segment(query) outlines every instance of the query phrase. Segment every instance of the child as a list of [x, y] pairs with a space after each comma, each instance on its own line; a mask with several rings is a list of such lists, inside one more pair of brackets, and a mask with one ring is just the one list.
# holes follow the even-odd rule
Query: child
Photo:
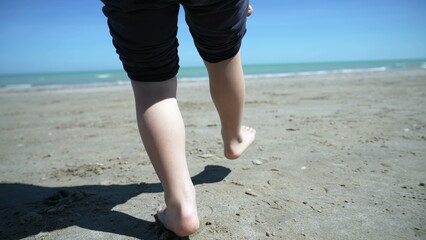
[[245, 85], [239, 51], [242, 39], [246, 31], [246, 19], [253, 11], [247, 0], [145, 0], [141, 1], [129, 0], [101, 0], [105, 5], [102, 10], [108, 19], [108, 24], [115, 48], [131, 81], [135, 97], [138, 126], [145, 148], [164, 189], [166, 207], [158, 211], [156, 218], [163, 226], [179, 236], [186, 236], [195, 232], [199, 227], [194, 187], [189, 174], [185, 153], [185, 133], [184, 124], [177, 104], [176, 95], [177, 82], [176, 75], [179, 67], [177, 51], [178, 43], [176, 36], [177, 32], [177, 19], [180, 3], [185, 10], [186, 20], [198, 51], [203, 59], [209, 74], [211, 96], [218, 112], [221, 121], [224, 155], [229, 159], [236, 159], [251, 145], [255, 138], [255, 130], [241, 125], [245, 93]]

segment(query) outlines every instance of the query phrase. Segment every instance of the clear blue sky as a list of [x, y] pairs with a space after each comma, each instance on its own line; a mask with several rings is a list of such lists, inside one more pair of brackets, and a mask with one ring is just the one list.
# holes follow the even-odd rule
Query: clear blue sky
[[[250, 0], [255, 11], [248, 21], [248, 31], [243, 43], [242, 53], [243, 63], [248, 64], [364, 60], [426, 58], [426, 0], [303, 0]], [[0, 74], [11, 73], [53, 72], [121, 69], [121, 65], [112, 45], [105, 18], [101, 12], [102, 2], [95, 0], [12, 0], [0, 2]], [[180, 66], [198, 66], [203, 64], [194, 47], [183, 17], [182, 9], [179, 19]]]

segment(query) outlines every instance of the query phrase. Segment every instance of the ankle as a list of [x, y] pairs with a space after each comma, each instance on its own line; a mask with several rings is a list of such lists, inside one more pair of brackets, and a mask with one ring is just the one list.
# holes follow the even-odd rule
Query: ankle
[[236, 141], [240, 142], [243, 140], [241, 134], [241, 127], [235, 128], [236, 127], [231, 128], [227, 128], [223, 127], [222, 128], [221, 132], [224, 143], [229, 143], [232, 141]]
[[172, 206], [178, 208], [184, 207], [187, 203], [190, 203], [195, 202], [195, 188], [192, 183], [191, 181], [190, 183], [186, 184], [180, 184], [180, 186], [173, 186], [173, 187], [169, 189], [165, 189], [165, 195], [164, 193], [165, 202], [167, 206]]

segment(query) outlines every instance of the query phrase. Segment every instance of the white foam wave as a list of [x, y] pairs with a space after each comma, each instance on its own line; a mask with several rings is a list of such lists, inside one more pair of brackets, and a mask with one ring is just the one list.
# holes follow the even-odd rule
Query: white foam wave
[[129, 80], [125, 81], [127, 80], [119, 80], [115, 83], [118, 85], [129, 85], [130, 83], [130, 81]]
[[208, 77], [184, 77], [180, 78], [177, 78], [181, 81], [205, 81], [209, 79]]
[[112, 76], [109, 74], [98, 74], [97, 73], [96, 78], [100, 79], [104, 79], [109, 78]]
[[[346, 73], [367, 72], [376, 72], [385, 71], [388, 69], [387, 68], [383, 66], [383, 67], [372, 68], [354, 69], [348, 69], [328, 70], [310, 71], [304, 72], [282, 73], [252, 74], [246, 74], [245, 77], [246, 79], [263, 78], [278, 78], [283, 77], [300, 76], [317, 75], [321, 75], [333, 73]], [[185, 77], [183, 78], [179, 78], [179, 80], [186, 81], [201, 81], [208, 80], [208, 77]]]
[[12, 85], [5, 85], [4, 88], [20, 88], [18, 89], [30, 88], [34, 86], [31, 84], [14, 84]]
[[283, 77], [300, 76], [317, 75], [321, 75], [333, 73], [346, 73], [367, 72], [376, 72], [385, 71], [388, 69], [385, 67], [378, 67], [376, 68], [352, 69], [327, 70], [314, 71], [300, 72], [286, 73], [266, 74], [255, 74], [245, 75], [246, 80], [247, 79], [252, 78], [272, 78]]
[[245, 75], [246, 80], [247, 79], [254, 78], [266, 78], [283, 77], [293, 76], [296, 74], [292, 73], [277, 73], [275, 74], [253, 74]]
[[348, 69], [336, 70], [335, 72], [349, 73], [360, 72], [374, 72], [385, 71], [388, 69], [385, 67], [378, 67], [376, 68], [357, 69]]
[[[383, 71], [392, 70], [383, 66], [381, 67], [372, 68], [354, 69], [345, 69], [327, 70], [311, 71], [301, 72], [279, 73], [271, 73], [249, 74], [245, 75], [245, 79], [266, 78], [276, 78], [297, 76], [320, 75], [328, 74], [333, 73], [345, 73], [368, 72], [379, 72]], [[128, 80], [119, 79], [115, 81], [101, 82], [96, 82], [76, 84], [50, 84], [45, 85], [31, 84], [15, 84], [0, 86], [0, 87], [9, 89], [12, 88], [18, 89], [33, 88], [61, 88], [65, 87], [86, 86], [98, 86], [121, 85], [130, 85], [130, 81]], [[209, 77], [205, 76], [198, 76], [196, 77], [185, 77], [179, 78], [179, 81], [207, 81]], [[95, 76], [100, 79], [110, 78], [112, 76], [109, 74], [99, 74]], [[426, 68], [426, 61], [421, 66], [422, 68]]]

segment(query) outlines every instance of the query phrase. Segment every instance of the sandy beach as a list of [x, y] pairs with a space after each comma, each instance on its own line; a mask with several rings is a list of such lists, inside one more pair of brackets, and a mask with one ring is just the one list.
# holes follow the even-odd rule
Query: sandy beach
[[[179, 82], [178, 99], [186, 126], [188, 163], [197, 192], [201, 229], [189, 238], [194, 240], [289, 239], [373, 239], [377, 240], [426, 239], [426, 70], [413, 71], [338, 73], [247, 80], [247, 94], [244, 124], [257, 129], [257, 141], [240, 159], [231, 161], [224, 158], [220, 134], [219, 119], [210, 98], [207, 81]], [[0, 88], [0, 239], [156, 239], [153, 214], [163, 205], [162, 189], [142, 145], [136, 125], [133, 97], [130, 85], [119, 86], [16, 89]]]

